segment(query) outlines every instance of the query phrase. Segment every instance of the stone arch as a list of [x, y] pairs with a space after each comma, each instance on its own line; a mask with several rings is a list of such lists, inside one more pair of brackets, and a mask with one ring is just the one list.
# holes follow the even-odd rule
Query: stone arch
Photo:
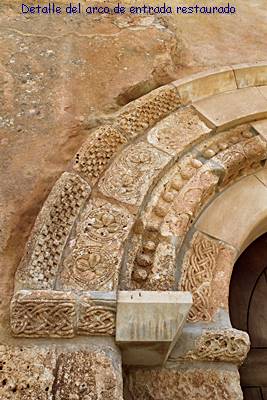
[[[87, 312], [91, 313], [93, 299], [89, 291], [114, 292], [120, 287], [168, 290], [177, 288], [177, 274], [173, 268], [181, 254], [182, 245], [189, 229], [200, 211], [214, 195], [238, 178], [240, 173], [248, 175], [262, 168], [267, 156], [264, 123], [254, 123], [267, 116], [266, 83], [266, 65], [262, 63], [251, 66], [240, 66], [197, 75], [186, 80], [178, 81], [158, 89], [124, 107], [112, 125], [101, 127], [91, 135], [74, 157], [73, 161], [55, 185], [37, 219], [23, 258], [18, 268], [15, 281], [15, 294], [11, 304], [11, 326], [14, 334], [20, 336], [56, 336], [71, 337], [77, 334], [109, 334], [114, 331], [114, 295], [107, 299], [96, 300], [98, 312], [109, 315], [109, 328], [87, 326]], [[42, 332], [31, 326], [32, 321], [20, 318], [28, 304], [31, 310], [33, 303], [53, 308], [63, 304], [66, 323], [61, 333], [50, 322], [48, 328]], [[189, 288], [184, 271], [179, 288]], [[226, 112], [221, 113], [222, 106]]]
[[[75, 336], [115, 336], [116, 293], [119, 289], [176, 290], [191, 291], [194, 302], [178, 346], [173, 351], [166, 365], [192, 368], [192, 363], [218, 363], [236, 374], [236, 368], [245, 358], [249, 348], [248, 334], [231, 328], [227, 312], [226, 296], [222, 286], [218, 291], [218, 280], [222, 279], [222, 272], [228, 276], [237, 253], [235, 246], [198, 227], [204, 216], [223, 195], [247, 179], [258, 179], [264, 173], [267, 156], [267, 95], [267, 64], [262, 63], [251, 66], [247, 65], [226, 68], [177, 81], [153, 91], [125, 107], [116, 115], [112, 124], [98, 128], [85, 142], [50, 193], [37, 219], [15, 277], [15, 292], [11, 303], [10, 320], [12, 335], [24, 338], [71, 338]], [[238, 388], [229, 398], [239, 399], [241, 395]]]

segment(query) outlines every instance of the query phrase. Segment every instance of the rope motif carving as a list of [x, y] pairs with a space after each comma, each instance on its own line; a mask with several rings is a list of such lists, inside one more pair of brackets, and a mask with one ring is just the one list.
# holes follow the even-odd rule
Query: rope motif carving
[[19, 300], [12, 305], [11, 322], [11, 327], [12, 331], [15, 336], [32, 337], [43, 337], [47, 336], [58, 337], [70, 337], [74, 336], [74, 325], [75, 309], [74, 302], [65, 299], [59, 300], [50, 300], [44, 301], [43, 299], [37, 300], [29, 300], [25, 299], [23, 300]]
[[82, 308], [80, 318], [78, 324], [78, 334], [101, 335], [115, 335], [115, 307], [107, 305], [98, 305], [87, 303], [89, 304], [83, 304], [81, 308]]
[[183, 273], [180, 285], [180, 290], [192, 292], [193, 298], [193, 305], [190, 311], [188, 319], [192, 322], [196, 322], [200, 320], [208, 321], [211, 318], [208, 310], [209, 306], [209, 300], [211, 293], [211, 283], [214, 270], [216, 266], [216, 260], [219, 249], [215, 242], [206, 238], [200, 234], [196, 234], [193, 240], [193, 244], [192, 249], [189, 254], [187, 254], [183, 269]]

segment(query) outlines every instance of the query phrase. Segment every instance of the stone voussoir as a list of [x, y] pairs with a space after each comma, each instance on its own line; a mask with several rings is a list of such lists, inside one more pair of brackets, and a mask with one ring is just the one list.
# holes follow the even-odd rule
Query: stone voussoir
[[91, 134], [76, 154], [73, 160], [73, 164], [72, 164], [74, 171], [78, 172], [82, 177], [94, 185], [110, 163], [112, 158], [128, 141], [127, 136], [113, 126], [105, 126], [101, 127]]
[[256, 120], [262, 119], [267, 117], [267, 100], [256, 87], [249, 87], [218, 94], [195, 102], [193, 104], [200, 117], [209, 127], [216, 128], [217, 131], [221, 131], [235, 126]]
[[90, 185], [77, 175], [65, 172], [59, 179], [54, 186], [37, 218], [29, 241], [27, 245], [25, 254], [18, 268], [16, 275], [16, 289], [54, 289], [63, 250], [68, 239], [75, 221], [83, 207], [91, 192]]
[[159, 122], [147, 133], [147, 141], [157, 148], [173, 156], [179, 155], [186, 150], [189, 146], [193, 146], [197, 142], [206, 138], [211, 133], [211, 129], [207, 127], [203, 121], [199, 117], [193, 108], [187, 107], [178, 110], [163, 119]]
[[172, 83], [177, 87], [182, 104], [187, 104], [201, 99], [207, 97], [212, 96], [216, 94], [234, 90], [237, 89], [235, 78], [232, 68], [226, 67], [212, 71], [202, 72], [194, 75], [188, 78], [183, 78]]
[[126, 133], [129, 137], [134, 137], [143, 133], [149, 128], [150, 128], [157, 122], [180, 107], [180, 99], [175, 85], [169, 84], [154, 90], [150, 93], [132, 102], [128, 106], [124, 107], [116, 119], [115, 124], [121, 131]]
[[264, 62], [259, 62], [255, 64], [246, 64], [234, 65], [233, 68], [238, 88], [243, 88], [253, 86], [260, 86], [267, 85], [267, 63], [266, 61]]

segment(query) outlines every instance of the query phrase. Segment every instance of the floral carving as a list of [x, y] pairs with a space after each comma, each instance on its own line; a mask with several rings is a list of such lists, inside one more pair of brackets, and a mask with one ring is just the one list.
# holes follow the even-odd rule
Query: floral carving
[[106, 195], [126, 203], [139, 205], [154, 176], [159, 169], [163, 168], [170, 158], [162, 152], [143, 142], [131, 146], [124, 151], [114, 162], [101, 179], [99, 185], [100, 190]]
[[112, 290], [114, 287], [114, 281], [117, 270], [116, 266], [117, 264], [117, 257], [111, 254], [100, 246], [86, 245], [85, 241], [84, 244], [79, 243], [79, 246], [76, 247], [71, 254], [65, 261], [63, 266], [63, 270], [61, 274], [61, 281], [64, 288], [76, 288], [86, 290], [97, 290], [101, 289]]
[[109, 203], [104, 203], [98, 207], [94, 208], [86, 214], [85, 218], [82, 224], [83, 230], [87, 236], [89, 238], [94, 241], [111, 241], [115, 239], [120, 239], [124, 238], [127, 233], [128, 225], [129, 221], [129, 217], [127, 213], [121, 209]]

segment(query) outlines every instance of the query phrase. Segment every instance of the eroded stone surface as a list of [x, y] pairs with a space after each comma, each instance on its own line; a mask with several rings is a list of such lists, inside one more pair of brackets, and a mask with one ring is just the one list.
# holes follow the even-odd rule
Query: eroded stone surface
[[226, 329], [224, 330], [205, 330], [196, 342], [196, 348], [190, 351], [180, 358], [182, 360], [190, 360], [194, 361], [198, 360], [228, 362], [240, 364], [244, 361], [250, 348], [250, 341], [247, 333], [234, 329]]
[[205, 125], [191, 108], [185, 108], [177, 111], [165, 118], [149, 131], [148, 136], [148, 141], [156, 147], [167, 152], [172, 155], [178, 155], [181, 151], [185, 151], [189, 145], [193, 146], [195, 142], [204, 138], [211, 130]]
[[92, 346], [70, 349], [59, 346], [27, 346], [18, 347], [12, 346], [0, 346], [0, 373], [1, 377], [0, 388], [0, 394], [1, 400], [63, 400], [67, 399], [74, 400], [122, 400], [122, 383], [121, 360], [118, 350], [114, 346], [110, 347], [108, 345], [97, 348]]
[[70, 399], [77, 400], [81, 399], [88, 400], [122, 400], [122, 378], [119, 355], [99, 350], [91, 351], [81, 350], [69, 353], [61, 354], [58, 359], [58, 363], [57, 378], [55, 386], [55, 400]]
[[1, 378], [0, 385], [0, 398], [3, 400], [52, 400], [53, 398], [52, 390], [54, 382], [54, 371], [56, 367], [56, 355], [55, 348], [48, 349], [35, 346], [29, 347], [24, 347], [0, 346], [0, 374]]
[[173, 235], [177, 237], [183, 237], [186, 233], [195, 216], [203, 204], [214, 192], [218, 183], [219, 178], [208, 164], [199, 168], [195, 175], [183, 186], [175, 200], [170, 210], [164, 219], [164, 223], [162, 224], [161, 233], [165, 236]]
[[145, 369], [131, 370], [129, 373], [128, 385], [129, 391], [135, 400], [171, 400], [175, 399], [180, 400], [188, 399], [197, 400], [205, 400], [209, 399], [220, 400], [242, 400], [243, 397], [239, 382], [239, 375], [237, 370], [229, 371], [223, 369], [219, 370], [205, 369], [196, 369], [190, 369], [179, 370], [171, 369], [159, 369], [143, 370]]
[[260, 168], [263, 164], [261, 162], [265, 161], [267, 156], [267, 145], [265, 141], [258, 136], [243, 141], [234, 145], [218, 154], [213, 160], [218, 163], [222, 165], [225, 171], [225, 174], [222, 181], [222, 184], [225, 185], [236, 178], [241, 174], [239, 173], [247, 174], [251, 170], [253, 171]]

